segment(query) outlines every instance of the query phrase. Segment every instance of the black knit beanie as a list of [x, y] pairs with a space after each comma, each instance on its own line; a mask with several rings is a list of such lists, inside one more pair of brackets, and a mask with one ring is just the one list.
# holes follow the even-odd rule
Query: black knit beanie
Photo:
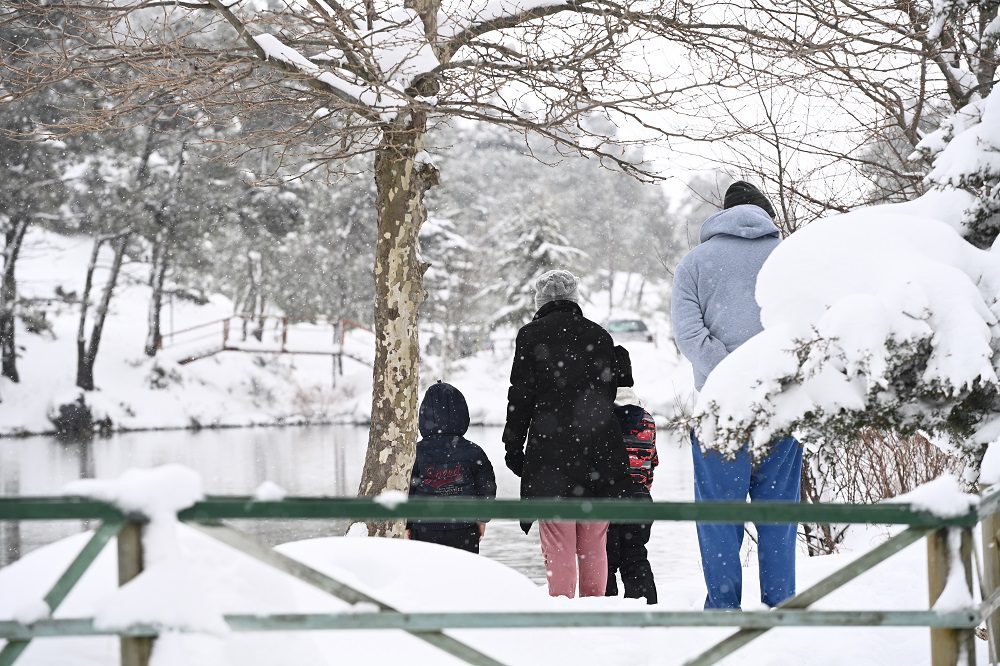
[[749, 204], [758, 206], [767, 212], [770, 217], [776, 217], [776, 212], [772, 205], [765, 195], [757, 188], [753, 185], [744, 181], [737, 181], [728, 188], [725, 194], [723, 208], [728, 209], [738, 205]]
[[634, 386], [634, 381], [632, 375], [632, 369], [629, 352], [623, 347], [619, 345], [614, 347], [614, 370], [617, 387], [630, 387]]

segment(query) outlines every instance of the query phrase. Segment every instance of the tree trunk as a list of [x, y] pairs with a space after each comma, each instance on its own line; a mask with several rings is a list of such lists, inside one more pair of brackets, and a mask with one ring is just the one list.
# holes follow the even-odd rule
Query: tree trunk
[[81, 294], [80, 307], [76, 344], [77, 348], [77, 386], [86, 390], [92, 390], [93, 386], [92, 368], [88, 368], [86, 361], [86, 323], [93, 281], [93, 277], [100, 250], [107, 237], [101, 237], [95, 238], [89, 262], [87, 268], [84, 286]]
[[[415, 162], [426, 128], [426, 114], [413, 112], [409, 117], [407, 125], [386, 130], [375, 158], [378, 218], [378, 233], [374, 271], [375, 289], [374, 313], [376, 349], [373, 377], [372, 419], [367, 452], [359, 490], [360, 496], [373, 496], [387, 490], [408, 491], [417, 435], [417, 396], [419, 377], [418, 310], [424, 298], [422, 279], [427, 266], [417, 259], [418, 232], [426, 216], [424, 196], [427, 189], [437, 184], [437, 171], [432, 165]], [[402, 522], [369, 522], [370, 535], [402, 536]]]
[[14, 382], [19, 382], [19, 375], [16, 362], [17, 358], [15, 331], [17, 292], [15, 274], [15, 267], [26, 231], [29, 225], [29, 218], [26, 216], [11, 218], [9, 227], [5, 235], [4, 262], [0, 285], [0, 357], [2, 357], [2, 375]]
[[177, 162], [176, 177], [167, 196], [156, 213], [155, 220], [157, 231], [155, 240], [150, 278], [151, 295], [148, 316], [148, 331], [144, 351], [147, 356], [154, 357], [162, 345], [161, 318], [163, 287], [176, 225], [176, 204], [182, 181], [185, 163], [186, 142], [181, 145]]
[[174, 227], [173, 215], [168, 215], [162, 227], [157, 232], [150, 278], [151, 294], [148, 315], [148, 331], [144, 349], [144, 353], [150, 357], [154, 357], [162, 346], [161, 317], [163, 296], [163, 287], [168, 266], [168, 249], [172, 242]]
[[[114, 288], [119, 275], [125, 251], [131, 232], [127, 231], [117, 235], [101, 237], [95, 240], [87, 273], [81, 306], [81, 314], [78, 328], [77, 345], [78, 356], [77, 371], [77, 387], [89, 391], [94, 389], [93, 370]], [[101, 246], [108, 240], [115, 242], [113, 262], [103, 290], [101, 300], [95, 312], [95, 319], [88, 341], [85, 334], [88, 299], [92, 286], [94, 271]]]

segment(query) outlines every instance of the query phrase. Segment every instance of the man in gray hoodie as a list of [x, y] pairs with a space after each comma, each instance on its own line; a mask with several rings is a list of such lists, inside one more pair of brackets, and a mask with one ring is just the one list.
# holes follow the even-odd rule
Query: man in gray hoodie
[[[672, 297], [672, 325], [679, 349], [693, 365], [696, 389], [700, 390], [716, 365], [747, 340], [762, 331], [760, 309], [755, 298], [757, 276], [766, 258], [780, 242], [773, 206], [756, 187], [740, 180], [728, 188], [724, 201], [724, 210], [709, 217], [701, 228], [701, 244], [684, 257], [676, 269]], [[802, 456], [801, 445], [792, 437], [776, 440], [766, 458], [754, 466], [745, 446], [733, 460], [723, 459], [717, 451], [703, 451], [692, 431], [696, 501], [745, 501], [748, 495], [753, 500], [798, 501]], [[742, 524], [698, 524], [697, 528], [707, 592], [705, 608], [737, 609], [741, 608], [742, 570], [739, 554], [744, 532]], [[758, 525], [758, 558], [762, 602], [774, 607], [795, 593], [795, 545], [796, 525]]]

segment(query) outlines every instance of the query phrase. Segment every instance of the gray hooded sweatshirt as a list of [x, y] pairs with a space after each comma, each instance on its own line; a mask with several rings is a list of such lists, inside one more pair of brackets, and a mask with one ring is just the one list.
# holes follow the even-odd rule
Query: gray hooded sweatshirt
[[676, 269], [673, 286], [671, 314], [673, 330], [679, 349], [693, 364], [696, 389], [701, 390], [709, 374], [722, 359], [747, 340], [761, 331], [760, 308], [755, 298], [757, 276], [764, 262], [780, 241], [778, 229], [768, 214], [756, 205], [744, 204], [716, 213], [704, 222], [701, 231], [701, 244], [685, 256]]

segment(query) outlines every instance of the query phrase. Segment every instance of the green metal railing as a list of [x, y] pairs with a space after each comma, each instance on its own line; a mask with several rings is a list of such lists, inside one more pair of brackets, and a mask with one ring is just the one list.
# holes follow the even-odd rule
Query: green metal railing
[[[942, 518], [905, 504], [851, 505], [842, 504], [645, 502], [622, 500], [536, 500], [414, 499], [398, 504], [358, 498], [289, 498], [279, 501], [257, 501], [250, 497], [210, 497], [178, 513], [178, 519], [257, 560], [293, 576], [345, 602], [372, 604], [377, 611], [336, 614], [226, 615], [225, 620], [233, 631], [370, 630], [400, 629], [472, 665], [503, 666], [503, 662], [442, 632], [448, 629], [606, 627], [735, 627], [740, 629], [687, 662], [686, 666], [712, 665], [775, 627], [930, 627], [932, 665], [975, 664], [975, 629], [986, 621], [991, 663], [997, 663], [996, 637], [1000, 636], [1000, 522], [995, 514], [1000, 506], [1000, 491], [982, 497], [978, 507], [961, 516]], [[752, 612], [686, 611], [403, 613], [389, 605], [281, 553], [219, 521], [233, 519], [407, 519], [611, 520], [615, 522], [688, 521], [727, 523], [822, 523], [903, 525], [906, 529], [770, 611]], [[124, 512], [107, 503], [76, 497], [0, 497], [0, 520], [99, 520], [101, 524], [44, 599], [53, 613], [107, 543], [117, 536], [119, 585], [142, 573], [141, 527], [147, 517]], [[925, 536], [928, 544], [929, 610], [868, 610], [824, 611], [808, 610], [812, 604]], [[120, 636], [122, 666], [146, 666], [157, 634], [174, 628], [140, 624], [112, 631], [95, 626], [91, 618], [55, 618], [27, 624], [0, 620], [0, 638], [8, 641], [0, 652], [0, 666], [11, 666], [32, 640], [52, 637], [114, 635]], [[953, 567], [961, 567], [972, 599], [974, 566], [972, 528], [983, 523], [983, 565], [980, 580], [983, 601], [967, 609], [937, 611], [932, 609]]]

